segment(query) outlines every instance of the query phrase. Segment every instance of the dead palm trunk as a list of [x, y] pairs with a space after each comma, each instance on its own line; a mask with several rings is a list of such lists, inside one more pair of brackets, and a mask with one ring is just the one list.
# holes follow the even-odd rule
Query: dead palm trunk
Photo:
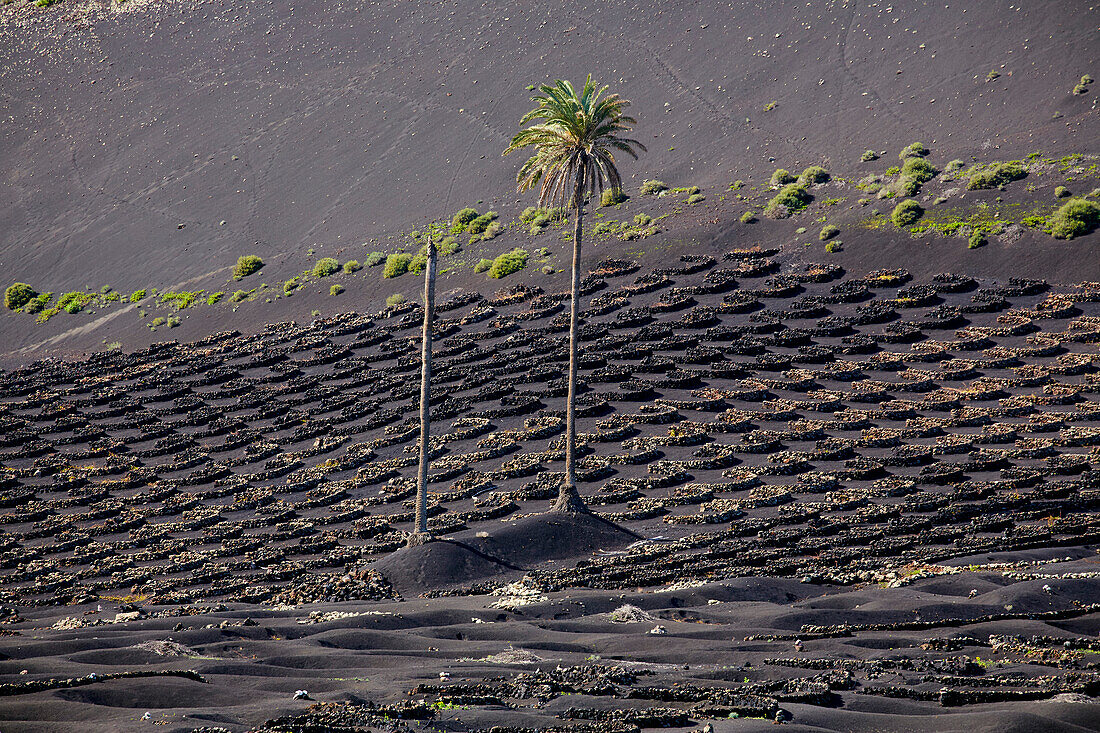
[[432, 537], [427, 525], [427, 491], [429, 458], [430, 408], [430, 394], [432, 346], [432, 325], [434, 318], [435, 296], [435, 281], [437, 265], [437, 252], [434, 240], [429, 232], [427, 260], [425, 272], [424, 297], [424, 318], [422, 334], [422, 367], [420, 401], [420, 436], [418, 476], [414, 531], [409, 536], [407, 542], [408, 546], [420, 545], [431, 541]]
[[559, 489], [559, 495], [553, 507], [557, 511], [582, 512], [587, 509], [576, 488], [576, 400], [577, 384], [579, 327], [581, 248], [583, 225], [583, 201], [584, 165], [578, 168], [573, 202], [575, 218], [571, 275], [568, 386], [566, 413], [565, 458], [565, 478]]

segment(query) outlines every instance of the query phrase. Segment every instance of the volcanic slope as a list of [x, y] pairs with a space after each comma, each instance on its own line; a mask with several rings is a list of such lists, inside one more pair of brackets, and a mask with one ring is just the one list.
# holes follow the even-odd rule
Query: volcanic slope
[[993, 284], [950, 273], [918, 280], [902, 269], [850, 277], [837, 265], [808, 264], [781, 273], [773, 251], [748, 248], [646, 268], [625, 260], [604, 261], [583, 280], [581, 490], [602, 521], [574, 525], [581, 553], [526, 548], [560, 482], [567, 295], [511, 285], [489, 299], [471, 292], [441, 302], [432, 403], [431, 527], [453, 547], [474, 548], [486, 562], [452, 562], [450, 577], [427, 577], [422, 548], [394, 553], [411, 527], [415, 468], [419, 306], [406, 302], [369, 316], [354, 314], [124, 352], [101, 353], [83, 362], [46, 361], [0, 374], [2, 495], [0, 712], [11, 730], [142, 727], [144, 712], [176, 730], [347, 724], [373, 730], [396, 718], [415, 731], [445, 720], [462, 730], [578, 724], [583, 731], [688, 728], [713, 720], [717, 729], [750, 730], [760, 716], [825, 730], [988, 725], [1070, 731], [1097, 729], [1098, 497], [1100, 290], [1095, 284], [1054, 288], [1036, 279]]

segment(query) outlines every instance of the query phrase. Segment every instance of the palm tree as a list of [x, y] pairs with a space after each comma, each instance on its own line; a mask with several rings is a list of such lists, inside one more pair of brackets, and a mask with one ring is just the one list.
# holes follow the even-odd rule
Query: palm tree
[[519, 171], [516, 179], [519, 193], [540, 185], [538, 204], [542, 208], [557, 207], [574, 210], [574, 222], [569, 343], [568, 392], [566, 416], [565, 474], [554, 509], [561, 511], [587, 511], [576, 487], [575, 471], [576, 457], [576, 397], [581, 248], [584, 203], [588, 197], [606, 189], [621, 189], [622, 183], [612, 150], [622, 151], [637, 160], [637, 149], [646, 151], [641, 142], [618, 135], [630, 130], [637, 121], [623, 113], [630, 103], [616, 94], [604, 95], [608, 87], [597, 87], [589, 75], [579, 95], [569, 82], [561, 80], [539, 86], [539, 93], [530, 99], [538, 105], [520, 120], [521, 125], [537, 121], [514, 136], [504, 155], [531, 146], [536, 150]]
[[407, 547], [428, 543], [433, 539], [427, 524], [427, 486], [429, 458], [430, 398], [432, 331], [435, 308], [435, 283], [437, 264], [437, 250], [433, 234], [430, 227], [427, 234], [424, 292], [424, 318], [422, 332], [422, 364], [420, 406], [420, 432], [418, 476], [414, 531], [407, 537]]

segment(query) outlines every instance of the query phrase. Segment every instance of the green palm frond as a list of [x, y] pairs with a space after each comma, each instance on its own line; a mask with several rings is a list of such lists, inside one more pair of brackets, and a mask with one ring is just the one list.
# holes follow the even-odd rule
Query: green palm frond
[[516, 180], [519, 192], [539, 188], [539, 207], [579, 207], [587, 197], [600, 193], [606, 188], [621, 188], [622, 183], [613, 150], [638, 158], [638, 152], [647, 150], [639, 141], [624, 136], [637, 121], [622, 112], [631, 103], [616, 94], [605, 95], [608, 86], [598, 87], [589, 75], [579, 94], [569, 81], [561, 80], [539, 86], [539, 93], [530, 99], [538, 105], [522, 117], [520, 124], [534, 123], [514, 136], [504, 155], [523, 148], [534, 147], [535, 151], [519, 170]]

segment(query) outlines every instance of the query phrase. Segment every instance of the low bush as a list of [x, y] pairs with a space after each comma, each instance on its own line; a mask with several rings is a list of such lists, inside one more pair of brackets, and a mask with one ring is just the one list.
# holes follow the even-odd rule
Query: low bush
[[820, 183], [826, 182], [830, 176], [827, 170], [820, 166], [809, 166], [802, 171], [798, 178], [798, 184], [805, 187]]
[[699, 193], [696, 193], [691, 195], [687, 198], [686, 203], [691, 204], [695, 204], [700, 203], [705, 200], [705, 196]]
[[919, 183], [924, 183], [930, 180], [936, 175], [937, 171], [930, 163], [924, 159], [919, 157], [910, 157], [905, 160], [900, 172], [902, 176], [913, 180]]
[[668, 190], [668, 187], [663, 181], [653, 179], [643, 181], [639, 192], [643, 195], [654, 195]]
[[1072, 198], [1052, 214], [1048, 220], [1052, 235], [1059, 239], [1070, 239], [1090, 233], [1100, 224], [1100, 204], [1081, 198]]
[[345, 262], [342, 268], [344, 273], [351, 274], [356, 272], [362, 269], [362, 266], [360, 262], [356, 260], [350, 260]]
[[387, 297], [385, 302], [387, 306], [392, 307], [400, 304], [405, 302], [405, 296], [399, 293], [395, 293]]
[[1057, 186], [1055, 189], [1054, 194], [1056, 198], [1066, 198], [1071, 195], [1070, 191], [1064, 186]]
[[898, 158], [904, 160], [912, 157], [924, 157], [928, 155], [930, 151], [920, 142], [914, 142], [902, 149]]
[[412, 255], [407, 253], [390, 254], [386, 261], [383, 273], [383, 278], [393, 278], [402, 275], [408, 271], [410, 262], [412, 259]]
[[20, 282], [15, 282], [6, 289], [5, 294], [5, 307], [13, 311], [21, 308], [39, 294], [28, 284]]
[[330, 289], [330, 296], [336, 296], [344, 292], [344, 287], [339, 284], [333, 284]]
[[27, 314], [35, 314], [41, 312], [49, 303], [53, 296], [53, 292], [46, 292], [37, 295], [27, 302], [23, 309]]
[[819, 234], [819, 240], [826, 241], [836, 237], [839, 233], [839, 229], [835, 226], [826, 224], [821, 230]]
[[502, 225], [497, 221], [493, 221], [488, 226], [480, 236], [480, 237], [475, 236], [472, 241], [476, 240], [485, 241], [490, 240], [499, 234], [502, 230]]
[[740, 218], [741, 223], [745, 224], [749, 224], [755, 222], [756, 218], [754, 212], [750, 211], [745, 211]]
[[795, 179], [788, 170], [780, 168], [774, 172], [770, 180], [770, 184], [774, 187], [779, 187], [794, 182]]
[[364, 265], [367, 267], [374, 267], [379, 265], [386, 261], [386, 254], [379, 252], [373, 252], [364, 257]]
[[452, 230], [457, 233], [465, 230], [468, 224], [478, 217], [478, 213], [476, 209], [467, 207], [460, 210], [455, 214], [452, 220]]
[[92, 294], [79, 291], [74, 291], [63, 294], [58, 300], [58, 307], [70, 314], [75, 314], [80, 312], [96, 297]]
[[953, 173], [959, 171], [965, 167], [965, 162], [960, 159], [953, 159], [947, 163], [944, 169], [945, 173]]
[[461, 246], [454, 237], [448, 236], [439, 242], [438, 247], [439, 253], [443, 256], [449, 256], [461, 251]]
[[312, 276], [319, 278], [327, 277], [340, 271], [340, 264], [335, 258], [325, 257], [318, 260], [312, 269]]
[[978, 231], [974, 231], [968, 238], [968, 249], [974, 249], [979, 248], [987, 243], [986, 239], [982, 232]]
[[235, 266], [233, 275], [234, 279], [239, 280], [252, 274], [260, 270], [265, 265], [260, 257], [253, 255], [245, 255], [239, 257]]
[[498, 216], [496, 212], [490, 211], [485, 214], [478, 216], [473, 219], [466, 225], [465, 229], [469, 234], [478, 235], [484, 233], [489, 227], [489, 226]]
[[609, 188], [601, 191], [600, 202], [601, 207], [607, 207], [616, 205], [623, 202], [628, 198], [621, 188]]
[[222, 299], [224, 295], [224, 291], [220, 291], [212, 294], [208, 296], [207, 301], [208, 305], [214, 305]]
[[640, 213], [634, 216], [633, 222], [635, 226], [646, 226], [652, 223], [653, 221], [652, 217], [644, 213]]
[[841, 240], [832, 240], [826, 244], [825, 248], [826, 252], [831, 253], [840, 252], [843, 248]]
[[874, 150], [868, 149], [861, 154], [860, 159], [863, 162], [870, 162], [878, 159], [878, 154]]
[[283, 291], [285, 295], [289, 296], [301, 286], [301, 281], [297, 276], [288, 280], [283, 283]]
[[789, 217], [793, 212], [800, 210], [806, 206], [812, 198], [805, 188], [797, 184], [792, 183], [783, 186], [780, 190], [768, 203], [764, 211], [765, 215], [777, 219]]
[[488, 271], [489, 278], [499, 279], [525, 268], [527, 264], [528, 257], [528, 253], [519, 247], [511, 251], [503, 253], [494, 260]]
[[248, 292], [243, 290], [238, 290], [233, 293], [230, 299], [231, 301], [236, 302], [240, 302], [244, 300], [248, 297]]
[[129, 303], [138, 303], [146, 297], [147, 293], [146, 289], [140, 289], [133, 292], [129, 297]]
[[486, 272], [491, 268], [493, 264], [493, 260], [482, 258], [479, 262], [474, 265], [473, 269], [475, 273], [479, 273]]
[[973, 190], [996, 188], [1025, 177], [1027, 173], [1021, 164], [1014, 162], [1000, 162], [980, 171], [973, 173], [968, 181], [967, 188]]
[[165, 320], [165, 325], [169, 328], [174, 328], [180, 325], [181, 321], [177, 316], [170, 316]]
[[414, 256], [413, 256], [409, 262], [407, 268], [409, 273], [420, 275], [418, 274], [423, 274], [427, 266], [427, 252], [423, 250]]
[[918, 202], [912, 199], [908, 199], [899, 203], [893, 210], [891, 214], [891, 219], [896, 226], [900, 227], [904, 227], [916, 221], [923, 215], [924, 211]]

